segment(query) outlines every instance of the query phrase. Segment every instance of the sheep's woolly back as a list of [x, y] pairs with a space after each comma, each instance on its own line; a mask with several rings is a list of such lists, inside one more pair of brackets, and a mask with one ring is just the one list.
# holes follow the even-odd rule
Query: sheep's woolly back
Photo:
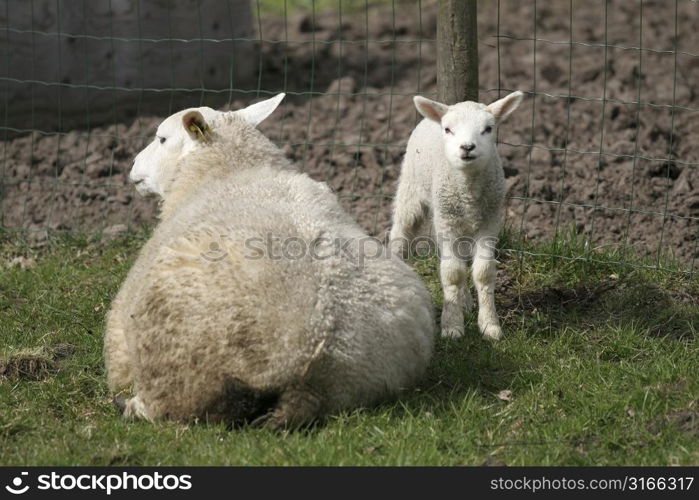
[[[342, 209], [328, 187], [293, 169], [280, 150], [253, 127], [231, 115], [224, 122], [212, 124], [212, 141], [200, 146], [166, 172], [161, 222], [141, 253], [114, 302], [109, 318], [105, 346], [110, 385], [113, 391], [133, 384], [140, 411], [149, 418], [189, 419], [199, 417], [226, 420], [253, 417], [260, 401], [278, 401], [276, 412], [304, 421], [324, 413], [369, 404], [412, 385], [423, 373], [432, 354], [434, 323], [430, 294], [413, 271], [374, 240], [370, 239]], [[291, 241], [306, 245], [305, 253], [294, 253], [290, 245], [282, 255], [283, 245]], [[253, 394], [251, 406], [239, 399]]]

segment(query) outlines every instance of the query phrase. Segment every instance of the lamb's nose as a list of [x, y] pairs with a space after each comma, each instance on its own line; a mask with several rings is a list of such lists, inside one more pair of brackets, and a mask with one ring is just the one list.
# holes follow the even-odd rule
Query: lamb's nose
[[476, 147], [477, 146], [473, 143], [466, 143], [461, 145], [461, 149], [465, 150], [465, 151], [469, 152], [473, 151]]

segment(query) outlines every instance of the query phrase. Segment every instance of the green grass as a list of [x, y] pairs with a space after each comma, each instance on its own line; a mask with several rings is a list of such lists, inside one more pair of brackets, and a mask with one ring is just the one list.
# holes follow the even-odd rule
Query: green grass
[[[468, 464], [548, 465], [699, 464], [699, 352], [695, 335], [699, 319], [699, 282], [687, 274], [578, 260], [588, 250], [572, 236], [555, 246], [536, 247], [507, 235], [503, 246], [529, 252], [502, 254], [497, 298], [505, 339], [494, 346], [479, 339], [473, 315], [467, 316], [467, 336], [460, 340], [438, 340], [434, 361], [423, 384], [394, 403], [333, 417], [324, 425], [305, 432], [278, 434], [258, 429], [227, 430], [223, 425], [123, 422], [109, 402], [101, 353], [104, 314], [146, 235], [140, 232], [112, 242], [99, 242], [86, 237], [58, 237], [42, 250], [32, 250], [9, 233], [0, 233], [0, 374], [0, 432], [0, 465], [67, 465], [77, 464], [150, 465], [181, 464], [349, 465]], [[434, 256], [412, 263], [430, 286], [438, 307], [442, 303]], [[629, 255], [599, 251], [593, 256], [600, 260], [620, 260], [645, 264]], [[26, 269], [10, 264], [17, 255], [35, 259]], [[542, 256], [553, 251], [566, 258]]]

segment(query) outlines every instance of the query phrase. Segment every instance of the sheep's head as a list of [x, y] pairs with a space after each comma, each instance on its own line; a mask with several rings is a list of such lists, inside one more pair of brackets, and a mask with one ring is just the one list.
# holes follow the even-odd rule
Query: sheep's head
[[173, 168], [178, 161], [198, 148], [203, 147], [213, 139], [212, 128], [216, 129], [216, 124], [228, 115], [234, 115], [254, 127], [270, 115], [277, 107], [286, 94], [280, 93], [274, 97], [233, 112], [220, 112], [207, 107], [191, 108], [176, 113], [165, 119], [158, 127], [154, 140], [137, 155], [129, 177], [140, 194], [145, 196], [152, 195], [163, 196], [163, 181], [169, 168]]
[[523, 95], [521, 91], [516, 91], [503, 98], [488, 105], [475, 102], [467, 101], [450, 106], [419, 96], [414, 97], [414, 102], [417, 109], [423, 116], [440, 124], [442, 131], [446, 158], [451, 166], [458, 169], [463, 169], [477, 167], [485, 165], [497, 154], [495, 139], [496, 130], [501, 121], [517, 108], [521, 102]]

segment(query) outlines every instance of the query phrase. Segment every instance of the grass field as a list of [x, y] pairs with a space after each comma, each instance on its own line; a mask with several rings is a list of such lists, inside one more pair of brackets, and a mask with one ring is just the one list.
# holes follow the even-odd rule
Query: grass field
[[[699, 351], [696, 338], [699, 321], [699, 280], [686, 274], [575, 260], [586, 248], [574, 239], [553, 247], [533, 247], [508, 237], [503, 245], [528, 253], [505, 252], [501, 257], [498, 303], [506, 338], [495, 345], [479, 340], [474, 316], [468, 316], [467, 337], [460, 340], [438, 340], [435, 358], [424, 384], [394, 403], [338, 416], [310, 431], [282, 434], [256, 429], [228, 430], [223, 426], [121, 421], [107, 395], [101, 352], [104, 314], [146, 235], [134, 233], [107, 243], [84, 237], [59, 237], [40, 250], [28, 248], [9, 233], [0, 233], [0, 465], [167, 465], [185, 464], [346, 465], [450, 465], [469, 464], [546, 465], [699, 464]], [[435, 257], [414, 262], [441, 305]], [[597, 251], [595, 258], [607, 260], [623, 259], [612, 252]], [[552, 252], [564, 256], [560, 258], [532, 255]]]

